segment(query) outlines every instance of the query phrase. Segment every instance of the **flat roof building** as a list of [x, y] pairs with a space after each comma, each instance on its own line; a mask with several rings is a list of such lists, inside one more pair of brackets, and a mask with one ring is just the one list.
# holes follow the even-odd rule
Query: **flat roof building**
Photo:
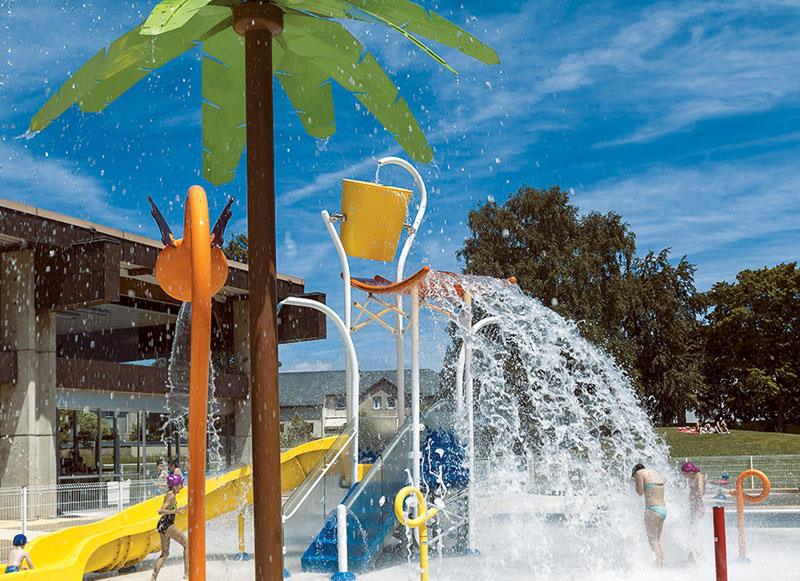
[[[155, 262], [163, 246], [160, 241], [0, 198], [0, 486], [26, 486], [59, 482], [108, 480], [151, 474], [158, 458], [179, 455], [184, 444], [179, 434], [164, 434], [168, 372], [164, 363], [170, 354], [181, 304], [160, 290], [154, 274]], [[212, 359], [215, 369], [215, 389], [219, 403], [221, 452], [227, 465], [250, 462], [248, 265], [229, 261], [228, 282], [212, 299]], [[325, 320], [315, 311], [288, 307], [282, 310], [278, 330], [280, 343], [325, 338]], [[306, 295], [303, 279], [278, 274], [278, 300], [297, 294], [325, 300], [321, 293]]]

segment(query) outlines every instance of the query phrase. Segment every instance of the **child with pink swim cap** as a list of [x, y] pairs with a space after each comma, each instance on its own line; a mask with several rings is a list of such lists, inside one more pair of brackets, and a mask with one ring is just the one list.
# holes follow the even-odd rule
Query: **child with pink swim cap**
[[188, 540], [185, 534], [175, 526], [175, 517], [185, 511], [186, 505], [178, 507], [176, 496], [183, 486], [184, 479], [181, 475], [172, 473], [167, 476], [166, 481], [168, 489], [161, 507], [158, 512], [161, 516], [157, 525], [157, 530], [160, 536], [162, 551], [156, 561], [152, 578], [155, 581], [163, 565], [169, 554], [171, 539], [177, 542], [184, 548], [184, 579], [189, 579], [188, 568], [189, 563], [188, 554]]
[[[689, 488], [690, 510], [690, 525], [692, 539], [696, 536], [698, 526], [700, 519], [705, 515], [705, 509], [703, 499], [705, 492], [707, 480], [707, 475], [701, 473], [699, 469], [690, 461], [686, 461], [681, 467], [681, 473], [688, 479], [690, 479]], [[695, 550], [690, 549], [689, 554], [689, 559], [693, 560], [696, 553]]]

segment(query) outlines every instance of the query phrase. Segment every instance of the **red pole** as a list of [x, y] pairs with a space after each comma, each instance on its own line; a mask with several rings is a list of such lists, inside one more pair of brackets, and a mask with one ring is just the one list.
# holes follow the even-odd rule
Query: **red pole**
[[713, 511], [714, 541], [715, 549], [716, 581], [727, 581], [727, 568], [726, 545], [725, 530], [724, 511], [724, 507], [714, 506]]

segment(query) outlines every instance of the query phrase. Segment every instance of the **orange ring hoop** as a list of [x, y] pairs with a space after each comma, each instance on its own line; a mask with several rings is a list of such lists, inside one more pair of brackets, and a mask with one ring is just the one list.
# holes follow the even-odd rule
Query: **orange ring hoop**
[[[767, 498], [770, 492], [771, 486], [769, 479], [763, 472], [753, 469], [749, 469], [742, 472], [738, 477], [736, 481], [736, 490], [732, 490], [730, 491], [732, 495], [740, 494], [742, 499], [747, 502], [754, 504], [762, 502]], [[755, 477], [761, 480], [763, 487], [762, 493], [757, 496], [752, 496], [744, 493], [743, 486], [744, 480], [749, 477]]]

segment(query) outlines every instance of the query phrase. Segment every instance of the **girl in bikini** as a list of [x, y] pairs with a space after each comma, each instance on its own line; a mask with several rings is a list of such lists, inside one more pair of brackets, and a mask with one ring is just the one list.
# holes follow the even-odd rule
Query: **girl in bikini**
[[171, 540], [175, 540], [183, 547], [184, 567], [184, 579], [189, 579], [188, 570], [189, 563], [188, 554], [188, 541], [186, 535], [174, 525], [176, 515], [183, 513], [187, 506], [178, 507], [176, 497], [183, 485], [183, 477], [177, 474], [170, 474], [166, 480], [168, 489], [161, 507], [158, 512], [161, 516], [157, 525], [157, 530], [160, 536], [162, 551], [155, 564], [152, 581], [156, 581], [158, 574], [169, 554]]
[[656, 557], [656, 563], [658, 567], [663, 567], [664, 559], [664, 551], [661, 541], [661, 537], [664, 521], [667, 515], [664, 499], [664, 483], [659, 473], [653, 469], [647, 469], [641, 464], [636, 464], [632, 473], [632, 478], [635, 482], [635, 488], [638, 495], [643, 495], [645, 500], [645, 525], [649, 543]]

